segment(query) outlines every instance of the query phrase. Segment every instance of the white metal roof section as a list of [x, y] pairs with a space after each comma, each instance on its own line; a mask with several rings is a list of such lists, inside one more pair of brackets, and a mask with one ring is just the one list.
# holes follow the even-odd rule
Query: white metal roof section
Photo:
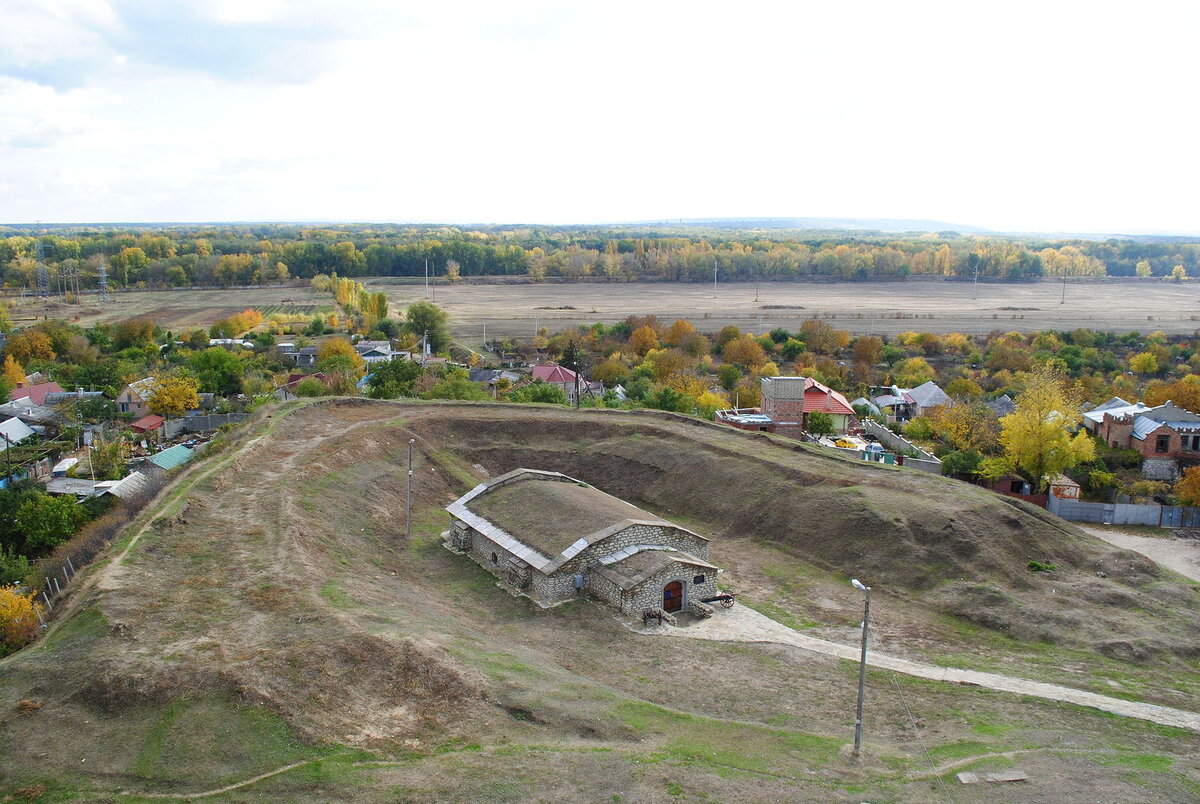
[[676, 548], [663, 545], [632, 545], [621, 549], [617, 552], [599, 559], [602, 564], [609, 565], [616, 563], [638, 553], [651, 550], [671, 552], [677, 552]]
[[1136, 417], [1134, 422], [1133, 433], [1133, 437], [1143, 441], [1146, 436], [1163, 426], [1163, 423], [1154, 420], [1145, 415]]
[[1126, 404], [1122, 406], [1108, 407], [1101, 407], [1081, 414], [1087, 419], [1098, 424], [1102, 423], [1105, 415], [1107, 414], [1117, 418], [1132, 414], [1137, 415], [1153, 409], [1139, 402], [1132, 404]]
[[0, 447], [6, 450], [9, 444], [16, 444], [35, 434], [34, 430], [18, 418], [13, 417], [0, 423], [0, 432], [3, 436], [0, 440]]

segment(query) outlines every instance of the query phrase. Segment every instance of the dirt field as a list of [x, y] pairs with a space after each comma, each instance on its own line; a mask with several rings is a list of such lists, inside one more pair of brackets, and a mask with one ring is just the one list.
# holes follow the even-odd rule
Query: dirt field
[[[1069, 283], [1066, 290], [1066, 304], [1061, 304], [1062, 284], [1051, 282], [1024, 284], [980, 284], [974, 292], [970, 283], [923, 281], [888, 283], [761, 283], [756, 294], [754, 283], [719, 283], [715, 297], [712, 284], [672, 283], [616, 284], [465, 285], [437, 287], [437, 302], [449, 312], [455, 336], [468, 342], [481, 341], [484, 323], [489, 335], [527, 337], [540, 325], [554, 331], [581, 324], [614, 323], [631, 314], [655, 314], [665, 321], [687, 318], [703, 331], [713, 331], [730, 324], [759, 333], [781, 326], [794, 331], [805, 318], [819, 317], [855, 334], [895, 334], [909, 330], [984, 334], [993, 330], [1020, 331], [1091, 329], [1150, 332], [1159, 329], [1169, 334], [1191, 334], [1200, 329], [1200, 285], [1138, 282]], [[379, 285], [396, 306], [426, 298], [423, 286]]]
[[331, 307], [332, 301], [328, 294], [317, 294], [305, 285], [291, 288], [270, 288], [210, 290], [143, 291], [113, 293], [107, 303], [101, 305], [94, 294], [85, 295], [83, 305], [66, 304], [54, 299], [47, 303], [31, 298], [9, 300], [14, 307], [11, 314], [16, 324], [32, 323], [34, 317], [66, 318], [86, 327], [99, 323], [109, 323], [136, 317], [149, 317], [164, 328], [177, 332], [211, 325], [214, 321], [253, 307]]
[[[543, 325], [552, 331], [583, 324], [618, 322], [631, 314], [655, 314], [667, 322], [681, 317], [692, 321], [704, 332], [730, 324], [759, 333], [781, 326], [795, 331], [803, 320], [816, 316], [855, 334], [895, 334], [909, 330], [984, 334], [993, 330], [1022, 331], [1084, 328], [1189, 335], [1200, 329], [1200, 286], [1193, 283], [1118, 281], [1068, 283], [1065, 304], [1060, 303], [1063, 291], [1061, 283], [978, 284], [918, 280], [894, 283], [760, 283], [757, 292], [754, 283], [719, 283], [715, 296], [711, 284], [675, 283], [611, 284], [464, 284], [437, 286], [430, 295], [449, 313], [453, 335], [468, 345], [481, 343], [485, 325], [490, 336], [528, 337]], [[158, 291], [113, 294], [111, 302], [101, 308], [90, 295], [83, 306], [55, 304], [47, 306], [31, 299], [19, 301], [13, 317], [22, 324], [34, 315], [78, 318], [83, 325], [147, 315], [175, 331], [211, 324], [213, 320], [253, 306], [331, 304], [328, 295], [318, 295], [306, 287], [240, 290]], [[412, 302], [427, 299], [424, 285], [385, 279], [365, 281], [371, 289], [387, 291], [395, 315]]]
[[[264, 410], [232, 447], [193, 466], [131, 528], [126, 539], [79, 577], [56, 624], [35, 647], [0, 662], [0, 796], [31, 790], [56, 798], [221, 793], [219, 800], [500, 801], [1098, 801], [1195, 800], [1200, 794], [1200, 735], [1073, 706], [876, 671], [869, 672], [866, 756], [860, 764], [844, 755], [853, 730], [855, 666], [788, 646], [682, 641], [634, 634], [608, 610], [584, 601], [543, 612], [501, 590], [482, 569], [440, 547], [444, 504], [485, 477], [525, 464], [568, 472], [713, 538], [713, 558], [746, 604], [806, 634], [853, 645], [862, 600], [845, 581], [853, 573], [876, 586], [876, 648], [890, 654], [1050, 681], [1192, 709], [1200, 682], [1186, 642], [1194, 633], [1195, 588], [1128, 552], [1110, 548], [1029, 508], [941, 478], [827, 457], [805, 447], [661, 415], [500, 406], [375, 403], [359, 400]], [[414, 539], [404, 539], [405, 457], [409, 438], [417, 439]], [[955, 772], [1011, 769], [1029, 774], [1021, 784], [958, 786]], [[1054, 577], [1031, 576], [1024, 567], [1026, 553], [1058, 564]], [[1104, 647], [1119, 637], [1136, 653], [1110, 658]]]

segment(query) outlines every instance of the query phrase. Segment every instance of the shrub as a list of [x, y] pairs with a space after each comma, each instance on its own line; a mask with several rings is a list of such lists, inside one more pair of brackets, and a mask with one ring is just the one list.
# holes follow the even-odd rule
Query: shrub
[[1042, 562], [1043, 561], [1029, 560], [1027, 566], [1032, 572], [1052, 572], [1056, 570], [1056, 566], [1048, 561]]
[[33, 600], [33, 593], [23, 593], [15, 586], [0, 587], [0, 655], [12, 652], [28, 644], [37, 632], [40, 623], [38, 614], [42, 607]]

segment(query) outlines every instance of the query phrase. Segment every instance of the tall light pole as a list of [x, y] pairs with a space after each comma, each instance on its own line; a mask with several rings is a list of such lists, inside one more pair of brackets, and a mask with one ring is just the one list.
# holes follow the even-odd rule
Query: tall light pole
[[408, 443], [407, 480], [407, 497], [406, 530], [406, 540], [411, 543], [412, 533], [412, 500], [413, 478], [412, 457], [413, 445], [416, 439], [410, 439]]
[[853, 756], [859, 756], [861, 748], [861, 742], [865, 688], [865, 676], [867, 661], [867, 650], [869, 627], [871, 588], [862, 584], [858, 579], [852, 579], [851, 583], [853, 587], [865, 593], [865, 606], [862, 627], [862, 638], [859, 681], [855, 725], [855, 732]]

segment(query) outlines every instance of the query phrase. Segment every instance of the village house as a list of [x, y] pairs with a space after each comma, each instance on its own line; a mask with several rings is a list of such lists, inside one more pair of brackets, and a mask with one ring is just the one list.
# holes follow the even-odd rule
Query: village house
[[576, 388], [581, 397], [594, 396], [603, 396], [604, 392], [603, 382], [589, 382], [583, 376], [568, 368], [555, 364], [534, 366], [532, 370], [532, 380], [559, 386], [563, 389], [568, 404], [576, 404]]
[[707, 561], [709, 545], [704, 537], [561, 473], [519, 468], [480, 485], [447, 507], [452, 523], [444, 538], [448, 547], [469, 556], [516, 591], [545, 608], [586, 594], [613, 605], [623, 613], [705, 611], [705, 601], [720, 594], [715, 582], [719, 569]]
[[816, 411], [829, 414], [835, 433], [846, 434], [856, 421], [854, 410], [844, 395], [808, 377], [774, 376], [761, 379], [761, 413], [770, 419], [773, 425], [771, 430], [785, 436], [798, 437], [808, 430], [808, 415]]
[[1200, 415], [1176, 406], [1170, 400], [1156, 407], [1149, 407], [1140, 402], [1130, 403], [1117, 397], [1083, 414], [1084, 428], [1114, 448], [1127, 448], [1136, 450], [1142, 457], [1142, 474], [1148, 478], [1173, 481], [1180, 475], [1181, 462], [1191, 465], [1200, 464]]
[[20, 384], [10, 392], [10, 401], [28, 400], [31, 404], [40, 406], [47, 404], [46, 399], [49, 394], [60, 394], [65, 391], [55, 382], [43, 382], [35, 384]]
[[391, 360], [396, 353], [392, 349], [391, 342], [387, 340], [380, 341], [364, 340], [357, 341], [354, 345], [355, 350], [367, 363], [386, 362]]
[[894, 386], [883, 386], [872, 389], [872, 401], [875, 407], [886, 413], [888, 422], [902, 422], [928, 415], [936, 407], [953, 404], [952, 400], [937, 384], [930, 380], [914, 388], [904, 389]]
[[140, 418], [150, 414], [149, 403], [155, 388], [154, 378], [148, 377], [126, 385], [115, 400], [118, 412], [123, 414], [127, 413], [133, 414], [135, 418]]

